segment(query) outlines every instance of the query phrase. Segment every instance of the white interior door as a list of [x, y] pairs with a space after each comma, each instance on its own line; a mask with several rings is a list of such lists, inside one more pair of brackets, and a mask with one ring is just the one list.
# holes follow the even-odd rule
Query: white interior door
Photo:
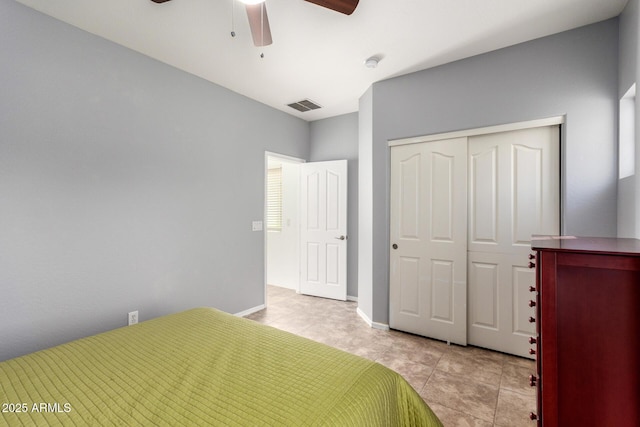
[[535, 284], [535, 270], [528, 268], [531, 234], [559, 234], [559, 126], [552, 126], [469, 137], [468, 162], [469, 166], [468, 273], [469, 298], [468, 343], [526, 357], [532, 357], [528, 354], [529, 344], [526, 338], [535, 334], [535, 324], [529, 323], [528, 318], [534, 315], [534, 308], [529, 308], [528, 302], [534, 298], [528, 287]]
[[450, 140], [391, 147], [391, 210], [390, 241], [392, 245], [390, 252], [390, 327], [463, 345], [467, 342], [467, 297], [466, 293], [467, 241], [467, 192], [467, 138], [459, 138]]
[[347, 160], [334, 161], [305, 163], [301, 165], [301, 207], [300, 211], [301, 233], [301, 270], [300, 293], [346, 301], [347, 285]]

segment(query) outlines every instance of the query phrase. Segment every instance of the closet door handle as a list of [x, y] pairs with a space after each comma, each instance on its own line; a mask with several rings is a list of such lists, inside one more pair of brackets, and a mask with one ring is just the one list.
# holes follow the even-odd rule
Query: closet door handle
[[398, 249], [398, 245], [394, 243], [392, 246], [392, 248], [395, 249], [393, 250]]

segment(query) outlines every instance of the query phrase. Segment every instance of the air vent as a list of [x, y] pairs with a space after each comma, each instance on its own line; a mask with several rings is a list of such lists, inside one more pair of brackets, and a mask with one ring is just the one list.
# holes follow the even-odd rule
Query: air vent
[[307, 99], [289, 104], [288, 105], [288, 106], [297, 110], [301, 112], [304, 112], [321, 108], [321, 106]]

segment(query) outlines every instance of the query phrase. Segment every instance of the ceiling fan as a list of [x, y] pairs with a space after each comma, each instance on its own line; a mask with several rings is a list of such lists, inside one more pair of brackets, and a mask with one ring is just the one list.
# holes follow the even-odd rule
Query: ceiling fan
[[[272, 44], [272, 38], [266, 9], [265, 0], [239, 0], [245, 4], [248, 18], [253, 40], [255, 46], [264, 46]], [[306, 1], [350, 16], [354, 11], [360, 0], [304, 0]], [[151, 0], [156, 3], [163, 3], [171, 0]]]

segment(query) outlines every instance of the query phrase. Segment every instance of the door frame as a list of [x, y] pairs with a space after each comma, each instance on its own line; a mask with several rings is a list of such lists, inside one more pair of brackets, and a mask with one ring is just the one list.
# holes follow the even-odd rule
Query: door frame
[[[269, 158], [274, 158], [293, 163], [300, 163], [298, 164], [306, 163], [305, 159], [268, 151], [265, 151], [264, 160], [263, 185], [264, 196], [263, 197], [263, 221], [263, 251], [264, 255], [263, 260], [263, 293], [264, 305], [266, 308], [268, 304], [267, 297], [267, 288], [268, 276], [267, 278], [268, 254], [267, 229], [266, 225], [267, 217], [267, 185], [268, 163]], [[299, 292], [299, 281], [295, 292]], [[297, 264], [299, 265], [299, 260], [297, 260]], [[299, 209], [297, 213], [299, 217]]]
[[538, 127], [546, 127], [556, 125], [565, 125], [566, 115], [540, 119], [492, 126], [477, 128], [434, 134], [425, 135], [416, 137], [394, 139], [388, 141], [388, 146], [404, 145], [463, 137], [469, 137], [495, 133], [499, 133], [511, 131], [528, 129]]

